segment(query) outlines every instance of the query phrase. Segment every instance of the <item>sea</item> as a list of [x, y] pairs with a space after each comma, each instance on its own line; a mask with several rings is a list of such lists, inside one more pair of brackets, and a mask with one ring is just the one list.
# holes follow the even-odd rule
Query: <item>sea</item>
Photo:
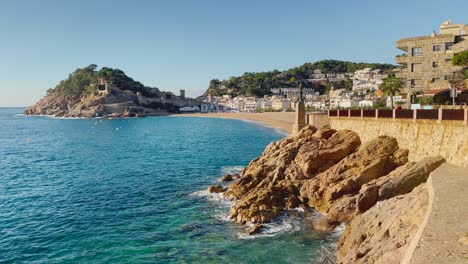
[[218, 194], [209, 194], [206, 190], [209, 185], [219, 184], [219, 178], [224, 174], [238, 172], [262, 152], [267, 145], [286, 136], [285, 132], [257, 123], [238, 120], [185, 117], [156, 117], [121, 119], [66, 119], [41, 116], [23, 116], [23, 108], [0, 108], [0, 263], [257, 263], [321, 263], [326, 255], [332, 252], [341, 231], [323, 233], [315, 231], [310, 224], [316, 213], [299, 209], [283, 213], [260, 234], [252, 236], [246, 235], [246, 227], [233, 223], [227, 218], [231, 202]]

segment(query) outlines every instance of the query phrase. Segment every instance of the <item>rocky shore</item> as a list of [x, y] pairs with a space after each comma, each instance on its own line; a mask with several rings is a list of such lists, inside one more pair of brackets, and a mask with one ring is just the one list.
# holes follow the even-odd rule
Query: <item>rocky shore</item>
[[[136, 100], [136, 96], [124, 91], [115, 91], [113, 95], [100, 96], [94, 94], [75, 98], [53, 93], [46, 96], [33, 105], [27, 108], [24, 113], [27, 115], [46, 115], [58, 117], [80, 117], [84, 118], [103, 117], [125, 118], [126, 117], [136, 117], [148, 115], [156, 111], [137, 106], [134, 102]], [[106, 105], [112, 106], [107, 108]]]
[[418, 162], [408, 162], [408, 151], [399, 147], [395, 137], [381, 136], [363, 144], [355, 132], [349, 130], [315, 129], [308, 125], [296, 135], [289, 136], [280, 141], [271, 143], [260, 156], [252, 161], [242, 172], [239, 179], [234, 180], [227, 190], [217, 189], [234, 202], [231, 208], [229, 217], [235, 222], [242, 224], [254, 224], [249, 233], [261, 232], [262, 224], [272, 221], [282, 211], [289, 210], [299, 207], [314, 209], [324, 215], [314, 223], [314, 228], [321, 230], [333, 230], [339, 223], [345, 223], [347, 227], [339, 241], [336, 255], [338, 263], [400, 263], [412, 239], [421, 225], [428, 206], [428, 193], [425, 183], [430, 173], [443, 163], [444, 159], [437, 157], [426, 158]]

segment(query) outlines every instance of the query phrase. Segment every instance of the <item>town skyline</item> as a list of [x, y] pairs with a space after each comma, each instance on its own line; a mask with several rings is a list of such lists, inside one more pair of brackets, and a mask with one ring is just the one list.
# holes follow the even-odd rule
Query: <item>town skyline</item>
[[[0, 3], [0, 31], [4, 39], [0, 53], [4, 59], [0, 65], [0, 107], [26, 106], [43, 97], [47, 89], [52, 88], [76, 69], [92, 63], [107, 67], [119, 68], [143, 84], [176, 93], [181, 89], [187, 90], [187, 96], [194, 97], [203, 93], [207, 88], [211, 79], [222, 79], [241, 75], [245, 72], [257, 72], [277, 69], [281, 71], [310, 62], [326, 59], [334, 59], [361, 62], [395, 63], [395, 57], [399, 52], [395, 45], [397, 39], [428, 34], [448, 18], [455, 23], [466, 23], [463, 11], [468, 4], [463, 1], [455, 1], [449, 6], [437, 6], [435, 1], [416, 1], [408, 4], [398, 1], [382, 5], [364, 1], [353, 3], [335, 1], [337, 5], [302, 1], [296, 4], [273, 2], [265, 2], [248, 5], [240, 2], [218, 5], [211, 1], [204, 1], [197, 5], [187, 2], [183, 5], [165, 2], [152, 3], [145, 2], [133, 7], [130, 3], [119, 2], [92, 4], [91, 10], [86, 3], [64, 4], [57, 1], [45, 1], [37, 4], [32, 1], [8, 1]], [[408, 10], [422, 4], [419, 16]], [[332, 22], [326, 18], [329, 12], [339, 13]], [[131, 16], [115, 20], [121, 12], [129, 12]], [[226, 8], [239, 11], [222, 15]], [[407, 9], [397, 12], [404, 3]], [[241, 20], [234, 15], [238, 13], [243, 15]], [[314, 13], [318, 8], [325, 12]]]

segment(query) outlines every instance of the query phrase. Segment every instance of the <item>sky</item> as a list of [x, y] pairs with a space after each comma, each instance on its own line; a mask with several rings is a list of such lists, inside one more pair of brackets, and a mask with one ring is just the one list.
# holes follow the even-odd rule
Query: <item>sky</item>
[[177, 93], [181, 89], [185, 89], [188, 96], [198, 96], [205, 91], [211, 79], [225, 79], [248, 72], [282, 70], [323, 59], [334, 59], [365, 62], [395, 63], [395, 56], [403, 52], [395, 48], [395, 41], [401, 38], [428, 35], [447, 19], [451, 19], [453, 23], [468, 23], [468, 0], [437, 1], [431, 0], [352, 0], [330, 0], [326, 1], [304, 0], [233, 0], [229, 1], [213, 0], [136, 0], [132, 1], [106, 0], [95, 1], [91, 0], [70, 1], [56, 0], [0, 0], [0, 107], [28, 106], [43, 97], [47, 89], [52, 88], [76, 69], [92, 64], [121, 69], [134, 79], [145, 85]]

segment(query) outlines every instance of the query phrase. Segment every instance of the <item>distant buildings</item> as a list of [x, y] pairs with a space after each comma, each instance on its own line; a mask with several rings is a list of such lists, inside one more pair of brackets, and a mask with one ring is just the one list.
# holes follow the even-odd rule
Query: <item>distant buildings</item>
[[381, 83], [382, 83], [382, 79], [384, 79], [387, 75], [382, 73], [382, 71], [378, 69], [377, 70], [373, 70], [370, 68], [364, 68], [366, 69], [356, 71], [353, 76], [352, 78], [353, 82], [353, 91], [362, 92], [373, 91], [378, 90]]
[[417, 93], [431, 89], [436, 89], [445, 88], [449, 86], [448, 81], [454, 72], [459, 71], [461, 68], [452, 65], [451, 60], [455, 54], [468, 50], [468, 25], [458, 24], [452, 24], [450, 20], [440, 25], [440, 35], [433, 31], [430, 36], [423, 36], [400, 39], [396, 43], [397, 48], [402, 49], [405, 53], [396, 57], [396, 62], [406, 67], [403, 70], [397, 73], [397, 77], [404, 79], [406, 84], [405, 88], [403, 92], [412, 94]]

